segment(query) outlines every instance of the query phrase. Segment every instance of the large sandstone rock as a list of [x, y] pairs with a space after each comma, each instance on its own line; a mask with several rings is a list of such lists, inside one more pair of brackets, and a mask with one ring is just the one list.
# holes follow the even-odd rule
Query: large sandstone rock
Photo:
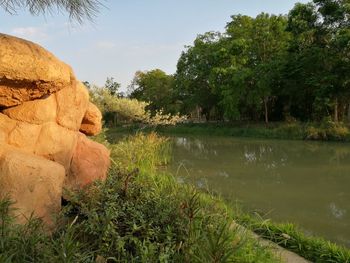
[[0, 159], [0, 198], [10, 197], [15, 202], [14, 207], [14, 212], [17, 217], [17, 221], [24, 224], [33, 212], [35, 216], [43, 219], [48, 225], [52, 225], [52, 216], [56, 214], [60, 209], [61, 205], [62, 187], [65, 177], [65, 171], [63, 166], [40, 157], [20, 152], [10, 148], [7, 149]]
[[55, 95], [50, 95], [45, 98], [35, 100], [31, 101], [25, 102], [21, 105], [14, 107], [9, 108], [3, 111], [3, 113], [12, 119], [20, 121], [28, 122], [34, 124], [42, 124], [48, 122], [55, 122], [57, 115], [57, 104], [56, 100]]
[[74, 76], [70, 67], [56, 58], [55, 56], [38, 45], [26, 40], [3, 34], [0, 34], [0, 107], [8, 107], [18, 105], [26, 101], [41, 98], [46, 95], [56, 92], [61, 89], [70, 85]]
[[85, 135], [79, 134], [77, 145], [74, 152], [70, 169], [69, 173], [64, 184], [67, 189], [72, 189], [81, 188], [97, 180], [105, 180], [106, 178], [108, 169], [110, 165], [110, 161], [109, 157], [110, 153], [106, 147], [102, 145], [87, 139]]
[[89, 135], [97, 135], [101, 130], [101, 112], [89, 100], [89, 93], [83, 84], [75, 79], [69, 66], [60, 61], [51, 54], [36, 44], [17, 38], [0, 34], [0, 199], [9, 194], [16, 202], [18, 221], [23, 224], [33, 211], [35, 216], [42, 217], [47, 224], [51, 224], [51, 216], [59, 211], [62, 194], [62, 190], [64, 186], [72, 190], [86, 186], [96, 180], [102, 180], [106, 178], [109, 165], [109, 152], [104, 146], [89, 140], [79, 130]]
[[55, 123], [51, 122], [43, 125], [42, 126], [37, 143], [36, 142], [35, 154], [42, 156], [50, 160], [57, 162], [65, 167], [68, 172], [70, 165], [74, 150], [76, 146], [77, 138], [78, 134], [63, 127]]
[[86, 88], [82, 83], [77, 81], [75, 84], [69, 87], [65, 88], [60, 91], [56, 93], [57, 101], [57, 120], [58, 124], [62, 125], [62, 126], [72, 130], [79, 131], [80, 126], [82, 122], [84, 115], [88, 107], [89, 101], [89, 94]]
[[102, 128], [102, 115], [100, 111], [94, 104], [90, 102], [88, 106], [87, 110], [81, 124], [80, 129], [81, 132], [89, 136], [93, 136], [97, 135], [101, 132]]

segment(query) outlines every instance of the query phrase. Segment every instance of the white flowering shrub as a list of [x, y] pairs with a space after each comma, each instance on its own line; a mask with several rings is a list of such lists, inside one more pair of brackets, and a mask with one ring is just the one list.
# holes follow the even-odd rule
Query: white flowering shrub
[[179, 123], [183, 122], [188, 118], [185, 116], [166, 114], [161, 110], [156, 112], [156, 114], [152, 116], [150, 112], [146, 109], [149, 104], [148, 102], [139, 101], [135, 99], [123, 98], [118, 97], [111, 94], [108, 89], [99, 87], [93, 86], [90, 90], [91, 99], [99, 108], [103, 114], [108, 113], [113, 113], [117, 114], [119, 119], [121, 118], [128, 122], [136, 122], [146, 124], [151, 126], [166, 125], [175, 125]]

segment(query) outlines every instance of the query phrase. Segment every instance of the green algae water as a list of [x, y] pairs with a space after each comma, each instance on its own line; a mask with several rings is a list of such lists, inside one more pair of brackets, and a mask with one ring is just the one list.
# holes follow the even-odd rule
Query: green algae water
[[180, 137], [174, 137], [173, 160], [169, 168], [180, 180], [191, 183], [200, 188], [206, 188], [221, 195], [226, 199], [234, 202], [238, 201], [240, 205], [251, 212], [256, 211], [277, 222], [289, 222], [297, 224], [307, 233], [323, 237], [336, 243], [350, 247], [350, 144], [271, 140], [258, 140], [237, 138], [215, 137]]

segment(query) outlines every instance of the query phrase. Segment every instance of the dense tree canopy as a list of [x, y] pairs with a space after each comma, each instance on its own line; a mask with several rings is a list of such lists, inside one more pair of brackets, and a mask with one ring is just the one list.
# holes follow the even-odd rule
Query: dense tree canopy
[[[224, 120], [263, 120], [267, 123], [271, 120], [276, 121], [298, 119], [303, 121], [318, 120], [331, 116], [335, 122], [350, 117], [350, 0], [316, 0], [306, 4], [297, 3], [287, 16], [279, 16], [263, 13], [254, 18], [242, 15], [232, 16], [223, 33], [209, 32], [197, 37], [192, 46], [187, 47], [178, 61], [173, 88], [169, 89], [160, 78], [153, 78], [152, 85], [145, 84], [145, 75], [140, 74], [138, 84], [140, 88], [134, 94], [139, 93], [136, 97], [142, 97], [157, 108], [171, 105], [167, 98], [178, 101], [179, 111], [188, 114], [198, 108], [207, 119]], [[145, 86], [158, 87], [153, 90], [154, 94], [163, 93], [156, 96], [150, 95], [151, 89]], [[162, 78], [173, 78], [163, 74]], [[152, 75], [158, 71], [147, 74]]]

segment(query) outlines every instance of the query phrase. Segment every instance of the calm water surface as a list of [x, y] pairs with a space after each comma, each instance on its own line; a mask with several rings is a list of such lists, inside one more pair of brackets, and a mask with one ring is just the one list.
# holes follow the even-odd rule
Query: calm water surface
[[262, 213], [276, 221], [296, 223], [306, 232], [324, 237], [328, 239], [350, 247], [350, 144], [325, 143], [271, 140], [260, 140], [214, 137], [174, 137], [174, 160], [169, 168], [181, 180], [193, 183], [198, 187], [205, 187], [217, 192], [229, 200], [238, 200], [244, 208]]

